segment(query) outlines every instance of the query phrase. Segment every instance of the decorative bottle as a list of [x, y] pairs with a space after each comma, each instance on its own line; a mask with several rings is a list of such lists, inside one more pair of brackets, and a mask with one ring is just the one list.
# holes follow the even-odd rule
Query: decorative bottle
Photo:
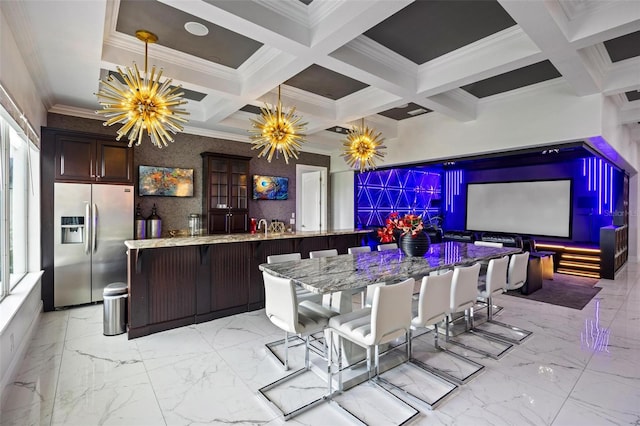
[[135, 239], [146, 239], [146, 219], [142, 216], [140, 204], [138, 203], [136, 207], [135, 216]]
[[158, 217], [156, 204], [153, 204], [151, 215], [146, 219], [147, 225], [147, 234], [149, 238], [161, 238], [161, 233], [162, 221], [159, 215]]

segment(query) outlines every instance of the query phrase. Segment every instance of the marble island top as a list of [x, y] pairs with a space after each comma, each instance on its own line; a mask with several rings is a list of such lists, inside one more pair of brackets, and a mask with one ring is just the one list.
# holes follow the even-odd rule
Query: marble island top
[[138, 240], [128, 240], [124, 242], [125, 246], [129, 249], [145, 249], [186, 246], [216, 244], [259, 241], [270, 240], [299, 238], [323, 236], [341, 235], [359, 233], [368, 233], [372, 231], [368, 230], [360, 230], [349, 229], [345, 230], [338, 230], [315, 232], [275, 233], [269, 233], [265, 236], [264, 232], [258, 232], [255, 234], [246, 233], [232, 234], [222, 234], [187, 237], [162, 238]]
[[422, 257], [411, 257], [406, 255], [399, 249], [379, 252], [359, 253], [312, 259], [305, 259], [274, 264], [261, 264], [259, 269], [280, 277], [289, 278], [314, 293], [327, 293], [362, 288], [370, 284], [381, 282], [394, 283], [411, 277], [419, 279], [435, 270], [451, 268], [457, 265], [467, 265], [520, 252], [520, 248], [508, 247], [489, 247], [457, 242], [445, 242], [431, 245], [427, 253]]

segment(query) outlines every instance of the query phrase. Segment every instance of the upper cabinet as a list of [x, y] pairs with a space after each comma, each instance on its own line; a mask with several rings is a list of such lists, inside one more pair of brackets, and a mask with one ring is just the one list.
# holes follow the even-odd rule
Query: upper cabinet
[[102, 183], [133, 183], [133, 148], [129, 148], [126, 142], [120, 142], [98, 135], [73, 132], [56, 131], [53, 137], [55, 141], [55, 180], [60, 181]]
[[246, 232], [248, 228], [249, 213], [248, 209], [249, 185], [249, 164], [251, 157], [234, 156], [205, 152], [201, 154], [203, 161], [203, 215], [206, 219], [208, 233], [212, 234], [223, 233]]

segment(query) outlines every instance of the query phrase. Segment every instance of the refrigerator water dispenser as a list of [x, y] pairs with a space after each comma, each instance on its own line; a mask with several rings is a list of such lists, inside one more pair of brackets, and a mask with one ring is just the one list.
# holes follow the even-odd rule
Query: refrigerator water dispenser
[[69, 217], [61, 216], [61, 244], [69, 244], [84, 243], [84, 238], [85, 234], [84, 229], [84, 217], [80, 216], [73, 216]]

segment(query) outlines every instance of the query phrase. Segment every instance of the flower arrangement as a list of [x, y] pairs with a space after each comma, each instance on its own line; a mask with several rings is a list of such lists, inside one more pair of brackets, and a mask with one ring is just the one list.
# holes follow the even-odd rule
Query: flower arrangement
[[402, 236], [410, 233], [413, 239], [414, 238], [423, 231], [424, 227], [422, 218], [420, 216], [412, 214], [407, 214], [402, 217], [396, 212], [394, 212], [389, 215], [383, 228], [379, 228], [377, 232], [381, 243], [386, 243], [395, 241], [395, 237], [394, 232], [400, 231]]

